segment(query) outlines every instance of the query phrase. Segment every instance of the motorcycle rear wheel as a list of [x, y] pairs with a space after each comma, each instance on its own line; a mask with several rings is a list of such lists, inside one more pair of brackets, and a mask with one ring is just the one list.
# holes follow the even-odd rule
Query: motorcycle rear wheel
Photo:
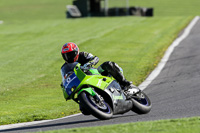
[[106, 103], [103, 99], [103, 103], [98, 103], [93, 99], [95, 98], [88, 93], [89, 92], [84, 91], [80, 93], [78, 97], [81, 105], [82, 106], [91, 114], [99, 119], [104, 120], [106, 120], [112, 118], [113, 114], [113, 110], [112, 109], [109, 105], [110, 104]]
[[147, 95], [143, 92], [139, 92], [139, 94], [136, 94], [138, 95], [132, 97], [133, 106], [132, 111], [138, 114], [145, 114], [149, 113], [152, 107], [152, 104], [150, 100]]

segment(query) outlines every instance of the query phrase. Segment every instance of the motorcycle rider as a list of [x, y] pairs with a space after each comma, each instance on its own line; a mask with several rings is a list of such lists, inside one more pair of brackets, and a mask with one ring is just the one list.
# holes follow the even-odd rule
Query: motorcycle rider
[[[64, 44], [61, 50], [61, 52], [62, 56], [65, 61], [61, 68], [61, 74], [64, 82], [65, 76], [68, 72], [73, 71], [73, 70], [77, 63], [80, 63], [82, 67], [83, 66], [88, 64], [86, 63], [89, 63], [93, 65], [95, 65], [99, 62], [99, 58], [97, 56], [93, 56], [91, 53], [83, 52], [79, 52], [79, 48], [78, 47], [75, 43], [69, 42], [65, 44]], [[123, 74], [120, 70], [122, 70], [116, 63], [109, 61], [107, 61], [100, 65], [98, 68], [99, 73], [100, 73], [105, 76], [109, 76], [107, 75], [109, 74], [118, 81], [122, 89], [126, 91], [128, 95], [133, 95], [135, 92], [135, 87], [132, 83], [132, 82], [126, 80]]]

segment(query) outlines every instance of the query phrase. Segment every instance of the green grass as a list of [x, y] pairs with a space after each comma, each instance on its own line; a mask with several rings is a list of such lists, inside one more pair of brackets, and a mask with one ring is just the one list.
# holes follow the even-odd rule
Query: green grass
[[40, 133], [83, 133], [123, 133], [121, 132], [128, 133], [156, 133], [154, 132], [163, 133], [199, 133], [200, 129], [200, 117], [197, 117], [193, 118], [176, 119], [166, 120], [152, 121], [146, 122], [142, 122], [132, 123], [112, 125], [107, 126], [89, 127], [80, 128], [64, 129], [51, 131], [41, 132], [37, 132]]
[[[5, 21], [0, 26], [0, 108], [0, 125], [14, 123], [45, 119], [51, 119], [73, 114], [78, 112], [78, 106], [72, 101], [65, 102], [60, 87], [61, 78], [60, 73], [60, 68], [63, 62], [60, 53], [61, 46], [65, 43], [70, 41], [75, 42], [79, 45], [81, 51], [85, 51], [90, 52], [99, 57], [100, 61], [99, 66], [102, 62], [110, 60], [117, 62], [124, 70], [125, 75], [128, 80], [132, 80], [136, 85], [140, 84], [158, 63], [164, 52], [171, 43], [177, 36], [180, 31], [185, 27], [196, 13], [196, 11], [188, 16], [163, 17], [159, 16], [151, 18], [133, 17], [116, 17], [72, 19], [65, 19], [65, 5], [71, 3], [71, 1], [63, 0], [35, 0], [19, 0], [15, 1], [7, 0], [1, 0], [0, 5], [0, 19]], [[156, 4], [156, 0], [151, 2]]]
[[65, 14], [66, 9], [66, 5], [71, 4], [71, 2], [72, 0], [38, 0], [1, 0], [0, 3], [0, 19], [5, 20], [15, 20], [26, 21], [39, 19], [46, 20], [54, 20], [62, 18], [64, 19], [66, 15]]

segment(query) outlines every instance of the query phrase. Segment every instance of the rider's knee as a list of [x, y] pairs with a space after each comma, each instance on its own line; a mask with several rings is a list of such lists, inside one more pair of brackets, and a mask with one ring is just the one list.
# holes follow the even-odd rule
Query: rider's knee
[[104, 62], [101, 66], [103, 70], [104, 68], [104, 70], [109, 72], [110, 71], [112, 70], [114, 66], [114, 62], [108, 61]]

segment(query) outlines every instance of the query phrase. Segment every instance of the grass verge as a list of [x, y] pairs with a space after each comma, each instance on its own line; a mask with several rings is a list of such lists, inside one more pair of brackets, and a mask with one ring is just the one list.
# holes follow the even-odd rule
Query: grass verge
[[155, 132], [164, 133], [199, 133], [200, 129], [200, 117], [195, 117], [191, 118], [176, 119], [166, 120], [152, 121], [146, 122], [142, 122], [132, 123], [112, 125], [107, 126], [89, 127], [80, 128], [66, 129], [50, 131], [42, 132], [37, 132], [40, 133], [83, 133], [123, 133], [121, 132], [128, 133], [157, 133]]

